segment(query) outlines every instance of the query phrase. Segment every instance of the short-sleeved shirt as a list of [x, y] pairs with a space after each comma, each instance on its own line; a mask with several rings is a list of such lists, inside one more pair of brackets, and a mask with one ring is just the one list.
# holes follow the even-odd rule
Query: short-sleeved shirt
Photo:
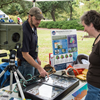
[[23, 61], [27, 61], [22, 57], [22, 52], [29, 52], [29, 54], [34, 58], [32, 59], [37, 59], [38, 52], [36, 50], [38, 46], [37, 47], [38, 43], [38, 39], [36, 26], [34, 29], [36, 30], [33, 31], [28, 22], [28, 20], [24, 22], [22, 26], [23, 28], [23, 41], [22, 48], [17, 50], [17, 57]]
[[1, 19], [0, 22], [5, 22], [4, 19]]
[[12, 18], [11, 20], [10, 18], [9, 22], [13, 22]]

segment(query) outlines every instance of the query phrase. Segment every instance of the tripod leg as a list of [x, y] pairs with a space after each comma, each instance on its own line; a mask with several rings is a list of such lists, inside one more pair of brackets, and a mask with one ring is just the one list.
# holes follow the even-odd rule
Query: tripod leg
[[13, 79], [13, 71], [11, 69], [10, 74], [10, 91], [12, 91], [12, 87]]
[[0, 79], [2, 77], [5, 72], [4, 69], [0, 74]]
[[6, 72], [9, 67], [8, 65], [0, 74], [0, 79], [2, 77], [5, 72]]
[[19, 75], [25, 82], [26, 84], [27, 82], [23, 76], [18, 69], [16, 70]]
[[10, 74], [6, 80], [5, 80], [1, 86], [1, 88], [3, 88], [6, 82], [10, 80]]
[[18, 76], [16, 72], [17, 71], [14, 71], [14, 75], [19, 89], [19, 91], [23, 100], [26, 100], [23, 92], [22, 89]]

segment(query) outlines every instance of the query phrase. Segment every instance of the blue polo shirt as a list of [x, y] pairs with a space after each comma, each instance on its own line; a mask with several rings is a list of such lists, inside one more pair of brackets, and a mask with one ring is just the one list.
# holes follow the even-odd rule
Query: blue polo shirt
[[14, 21], [11, 19], [9, 19], [9, 22], [12, 23]]
[[36, 49], [38, 46], [37, 47], [38, 41], [37, 30], [38, 29], [34, 28], [34, 31], [33, 31], [28, 22], [28, 20], [24, 22], [22, 26], [23, 28], [23, 41], [22, 48], [17, 50], [17, 57], [23, 61], [27, 61], [22, 57], [22, 52], [29, 52], [29, 53], [35, 60], [37, 58], [38, 52], [37, 53]]

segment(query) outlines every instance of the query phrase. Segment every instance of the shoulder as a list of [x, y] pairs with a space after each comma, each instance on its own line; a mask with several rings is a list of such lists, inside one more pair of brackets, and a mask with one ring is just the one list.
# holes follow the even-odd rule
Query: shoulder
[[23, 31], [28, 31], [28, 24], [26, 20], [22, 25]]
[[30, 37], [30, 35], [32, 31], [31, 27], [29, 25], [28, 21], [26, 21], [22, 24], [23, 30], [23, 35], [27, 36], [25, 37]]
[[22, 22], [22, 19], [20, 17], [20, 22]]
[[23, 30], [23, 31], [30, 32], [31, 34], [32, 30], [32, 29], [29, 24], [27, 20], [22, 24]]

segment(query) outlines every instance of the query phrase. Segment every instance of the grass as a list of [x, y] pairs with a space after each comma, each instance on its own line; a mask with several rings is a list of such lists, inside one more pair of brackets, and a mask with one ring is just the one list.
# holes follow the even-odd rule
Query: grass
[[52, 53], [52, 48], [51, 35], [51, 31], [49, 30], [38, 30], [38, 37], [39, 51], [39, 57], [42, 62], [42, 67], [45, 67], [43, 66], [49, 63], [49, 53]]
[[91, 53], [93, 41], [94, 41], [94, 38], [83, 38], [83, 41], [82, 39], [83, 34], [84, 35], [88, 35], [84, 32], [81, 32], [77, 31], [77, 35], [78, 49], [78, 54], [84, 54], [89, 55]]
[[[39, 54], [38, 54], [40, 59], [42, 63], [42, 67], [43, 67], [47, 64], [49, 63], [49, 53], [52, 53], [52, 47], [51, 34], [51, 30], [50, 29], [46, 30], [48, 29], [38, 29], [37, 33], [38, 31], [38, 40], [39, 50]], [[94, 39], [95, 38], [84, 38], [82, 41], [82, 36], [85, 35], [87, 35], [87, 33], [81, 31], [77, 31], [77, 35], [78, 49], [78, 54], [84, 54], [89, 55], [91, 51], [92, 46]], [[9, 52], [6, 50], [0, 50], [0, 53], [8, 52], [7, 53]], [[0, 58], [0, 63], [2, 63], [1, 60], [3, 58]], [[7, 58], [9, 58], [9, 55], [8, 57], [4, 57], [4, 59]]]

